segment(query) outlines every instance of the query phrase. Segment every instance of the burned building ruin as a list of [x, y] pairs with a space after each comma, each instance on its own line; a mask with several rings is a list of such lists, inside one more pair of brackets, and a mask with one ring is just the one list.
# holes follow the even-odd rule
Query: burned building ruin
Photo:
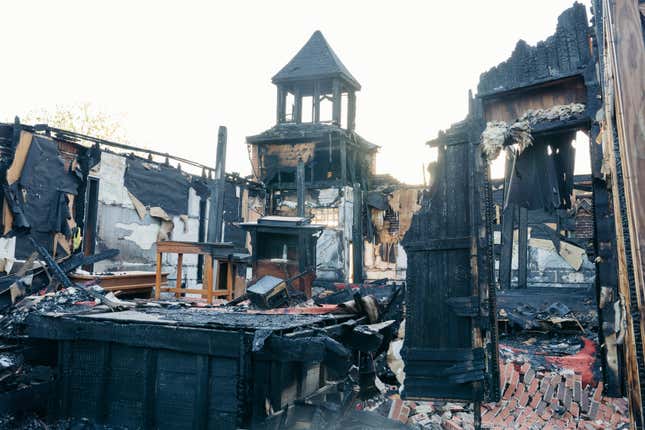
[[[644, 282], [642, 154], [644, 150], [645, 10], [640, 2], [593, 0], [590, 12], [577, 1], [558, 17], [554, 33], [534, 46], [520, 40], [506, 60], [481, 74], [475, 93], [468, 93], [468, 115], [426, 143], [437, 156], [428, 166], [429, 184], [411, 185], [376, 171], [377, 146], [356, 133], [358, 82], [318, 30], [272, 79], [277, 91], [275, 126], [246, 138], [252, 173], [248, 178], [226, 171], [227, 129], [221, 126], [210, 147], [217, 156], [213, 167], [172, 155], [40, 124], [0, 123], [0, 172], [3, 207], [0, 258], [0, 427], [17, 428], [18, 417], [29, 419], [24, 428], [99, 426], [135, 428], [365, 429], [644, 428], [645, 348], [642, 343]], [[583, 149], [590, 160], [590, 172], [575, 171]], [[504, 161], [503, 177], [491, 177], [494, 160]]]

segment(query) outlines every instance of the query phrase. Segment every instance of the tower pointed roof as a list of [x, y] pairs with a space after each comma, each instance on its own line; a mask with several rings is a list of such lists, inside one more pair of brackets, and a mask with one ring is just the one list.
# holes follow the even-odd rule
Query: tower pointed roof
[[341, 78], [355, 90], [360, 90], [361, 86], [340, 60], [320, 31], [315, 31], [308, 41], [292, 59], [289, 63], [280, 70], [272, 79], [273, 84], [290, 81], [313, 79]]

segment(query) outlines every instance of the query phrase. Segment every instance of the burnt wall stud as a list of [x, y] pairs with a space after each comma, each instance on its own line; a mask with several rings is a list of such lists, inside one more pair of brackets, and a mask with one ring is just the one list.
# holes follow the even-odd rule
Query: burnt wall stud
[[298, 159], [296, 176], [297, 188], [297, 217], [305, 217], [305, 174], [304, 163], [302, 159]]
[[334, 79], [332, 85], [333, 108], [332, 111], [332, 122], [339, 126], [341, 125], [341, 99], [342, 95], [341, 90], [341, 84], [338, 79]]
[[221, 242], [222, 223], [225, 181], [225, 168], [227, 145], [227, 128], [220, 125], [218, 133], [216, 164], [214, 183], [211, 189], [211, 201], [209, 214], [208, 233], [208, 242]]

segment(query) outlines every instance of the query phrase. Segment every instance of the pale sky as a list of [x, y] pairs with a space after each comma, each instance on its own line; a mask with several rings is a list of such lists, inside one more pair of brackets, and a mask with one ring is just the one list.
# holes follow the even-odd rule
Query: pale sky
[[558, 15], [572, 4], [572, 0], [408, 1], [395, 2], [331, 0], [312, 2], [303, 0], [275, 1], [106, 1], [20, 1], [3, 1], [0, 33], [3, 55], [0, 84], [0, 119], [5, 121], [30, 111], [89, 102], [96, 108], [121, 121], [130, 143], [214, 165], [218, 125], [228, 126], [227, 172], [251, 173], [245, 138], [275, 125], [276, 90], [269, 79], [293, 57], [315, 30], [321, 30], [333, 49], [363, 87], [357, 96], [357, 133], [381, 147], [377, 160], [377, 173], [389, 173], [403, 181], [421, 183], [422, 165], [430, 160], [430, 150], [423, 144], [466, 115], [468, 89], [475, 91], [479, 74], [509, 57], [520, 37], [532, 45], [554, 33]]

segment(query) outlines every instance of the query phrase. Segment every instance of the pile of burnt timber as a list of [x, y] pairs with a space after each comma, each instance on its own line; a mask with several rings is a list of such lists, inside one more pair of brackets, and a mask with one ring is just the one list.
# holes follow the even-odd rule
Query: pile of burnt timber
[[[40, 367], [49, 371], [48, 383], [37, 407], [30, 407], [24, 412], [37, 413], [49, 422], [85, 417], [92, 422], [127, 428], [314, 428], [316, 422], [339, 423], [349, 414], [358, 400], [375, 394], [374, 359], [386, 351], [398, 323], [392, 320], [393, 302], [401, 302], [400, 286], [381, 286], [381, 298], [353, 293], [351, 303], [329, 304], [302, 303], [298, 307], [261, 310], [247, 300], [232, 306], [196, 306], [188, 300], [156, 301], [142, 299], [102, 301], [108, 294], [100, 289], [72, 285], [44, 295], [27, 296], [4, 317], [5, 335], [10, 335], [15, 345], [32, 350], [30, 362], [35, 355]], [[91, 290], [96, 297], [93, 301], [85, 293]]]

